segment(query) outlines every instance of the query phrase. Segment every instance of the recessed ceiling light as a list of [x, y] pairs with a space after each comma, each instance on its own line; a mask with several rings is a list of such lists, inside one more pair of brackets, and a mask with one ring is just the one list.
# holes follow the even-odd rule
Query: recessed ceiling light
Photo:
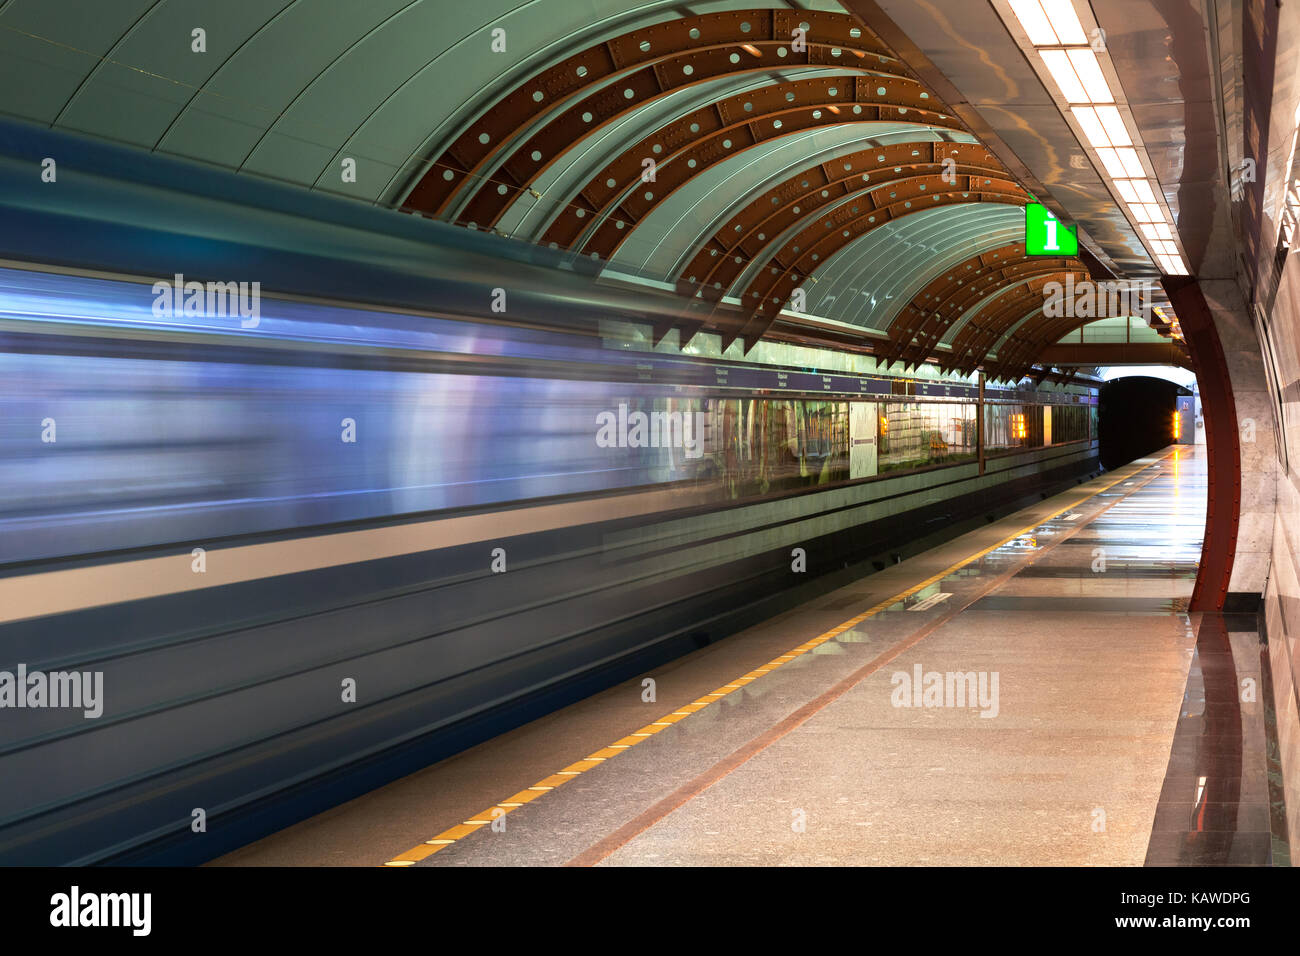
[[1117, 156], [1124, 167], [1126, 174], [1131, 178], [1141, 178], [1146, 175], [1136, 150], [1131, 148], [1116, 149]]
[[1038, 0], [1009, 0], [1013, 11], [1028, 35], [1030, 42], [1036, 46], [1057, 44], [1059, 40]]
[[1128, 174], [1117, 153], [1117, 151], [1111, 148], [1099, 148], [1096, 151], [1106, 169], [1107, 174], [1113, 178], [1127, 177]]
[[1040, 0], [1053, 29], [1063, 45], [1084, 44], [1088, 42], [1077, 14], [1070, 0]]
[[[1067, 102], [1073, 104], [1089, 103], [1094, 101], [1085, 89], [1070, 61], [1068, 54], [1062, 50], [1041, 50], [1040, 56]], [[1110, 98], [1102, 102], [1113, 102]]]
[[1093, 107], [1089, 106], [1072, 107], [1071, 111], [1080, 125], [1086, 138], [1091, 146], [1097, 149], [1107, 148], [1112, 146], [1105, 129]]
[[1127, 210], [1131, 221], [1140, 229], [1162, 269], [1168, 274], [1183, 275], [1189, 274], [1175, 243], [1168, 212], [1156, 180], [1143, 160], [1140, 138], [1131, 133], [1121, 108], [1124, 104], [1122, 88], [1111, 89], [1106, 78], [1105, 48], [1092, 48], [1074, 0], [1005, 0], [1024, 33], [1015, 30], [1009, 18], [1003, 17], [1022, 48], [1025, 36], [1041, 60], [1040, 74], [1050, 75], [1058, 95], [1054, 97], [1072, 115], [1084, 146], [1091, 149]]
[[1146, 203], [1156, 203], [1157, 199], [1148, 180], [1144, 179], [1132, 180], [1132, 185], [1137, 195], [1139, 201]]
[[1114, 98], [1106, 81], [1095, 53], [1089, 48], [1081, 48], [1068, 50], [1068, 57], [1073, 68], [1087, 93], [1089, 102], [1100, 103], [1114, 103]]
[[1097, 106], [1096, 113], [1104, 128], [1111, 145], [1118, 147], [1125, 147], [1133, 145], [1117, 106]]

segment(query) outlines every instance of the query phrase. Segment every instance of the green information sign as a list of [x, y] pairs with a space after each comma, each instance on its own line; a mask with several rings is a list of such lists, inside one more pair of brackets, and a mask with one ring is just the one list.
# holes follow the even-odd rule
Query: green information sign
[[1064, 256], [1076, 255], [1078, 250], [1077, 225], [1061, 223], [1043, 204], [1031, 203], [1026, 206], [1026, 217], [1025, 240], [1027, 255]]

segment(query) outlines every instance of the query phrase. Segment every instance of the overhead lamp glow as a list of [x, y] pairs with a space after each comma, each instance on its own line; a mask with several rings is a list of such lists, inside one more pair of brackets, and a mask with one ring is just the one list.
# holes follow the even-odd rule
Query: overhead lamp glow
[[1132, 185], [1138, 197], [1138, 200], [1144, 203], [1157, 203], [1157, 200], [1149, 181], [1144, 178], [1143, 179], [1133, 180]]
[[1093, 148], [1098, 149], [1109, 148], [1113, 145], [1108, 138], [1105, 128], [1097, 114], [1096, 109], [1090, 106], [1077, 106], [1070, 109], [1082, 129], [1085, 137]]
[[1127, 129], [1116, 106], [1097, 106], [1095, 110], [1109, 140], [1109, 144], [1118, 147], [1127, 147], [1132, 145]]
[[1153, 204], [1137, 203], [1128, 203], [1129, 207], [1133, 214], [1136, 221], [1140, 223], [1148, 223], [1163, 222], [1164, 218], [1163, 214], [1159, 207]]
[[1096, 151], [1104, 166], [1108, 175], [1113, 178], [1126, 178], [1128, 174], [1116, 151], [1111, 148], [1098, 148]]
[[1171, 240], [1173, 237], [1170, 226], [1164, 222], [1142, 225], [1142, 230], [1147, 239], [1152, 241], [1163, 240]]
[[1081, 48], [1068, 50], [1068, 56], [1072, 66], [1087, 94], [1089, 103], [1113, 103], [1114, 99], [1102, 71], [1095, 53], [1089, 48]]
[[1188, 274], [1186, 269], [1183, 265], [1180, 258], [1175, 256], [1163, 255], [1158, 255], [1157, 257], [1164, 271], [1169, 274], [1178, 275], [1184, 275]]
[[1058, 38], [1063, 45], [1087, 44], [1087, 39], [1071, 0], [1039, 0]]
[[1130, 147], [1118, 149], [1115, 151], [1118, 158], [1123, 165], [1127, 178], [1142, 178], [1146, 175], [1136, 149]]
[[1038, 0], [1010, 0], [1010, 6], [1028, 36], [1031, 43], [1036, 46], [1056, 45], [1059, 40]]
[[[1109, 60], [1090, 45], [1074, 0], [1004, 0], [1033, 49], [1024, 49], [1027, 54], [1037, 52], [1042, 65], [1037, 69], [1041, 75], [1050, 76], [1056, 88], [1055, 100], [1072, 116], [1082, 144], [1091, 151], [1126, 209], [1130, 220], [1140, 231], [1152, 255], [1166, 274], [1183, 275], [1189, 274], [1175, 241], [1158, 183], [1147, 168], [1140, 136], [1130, 131], [1123, 108], [1127, 109], [1120, 88], [1112, 90], [1106, 78]], [[1011, 28], [1011, 21], [1003, 12], [1003, 18]], [[1013, 28], [1012, 35], [1023, 36]], [[1022, 37], [1018, 45], [1026, 47]]]
[[1072, 104], [1080, 104], [1093, 102], [1076, 73], [1066, 52], [1062, 50], [1041, 50], [1040, 56], [1066, 101]]
[[1115, 184], [1122, 198], [1127, 202], [1132, 203], [1155, 204], [1157, 200], [1150, 184], [1146, 179], [1116, 179]]

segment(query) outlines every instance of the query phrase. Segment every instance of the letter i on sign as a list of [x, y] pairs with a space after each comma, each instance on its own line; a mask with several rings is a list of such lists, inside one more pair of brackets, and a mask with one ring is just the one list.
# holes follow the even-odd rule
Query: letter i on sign
[[1048, 250], [1056, 251], [1060, 249], [1057, 235], [1058, 221], [1049, 215], [1045, 220], [1044, 225], [1046, 234], [1045, 239], [1044, 248]]

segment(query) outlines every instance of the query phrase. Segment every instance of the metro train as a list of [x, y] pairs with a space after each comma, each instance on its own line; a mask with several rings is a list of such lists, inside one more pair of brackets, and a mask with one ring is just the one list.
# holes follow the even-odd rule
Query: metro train
[[[97, 675], [96, 714], [57, 708], [7, 710], [0, 737], [0, 795], [0, 863], [193, 863], [210, 858], [773, 614], [967, 526], [1095, 473], [1097, 450], [1079, 389], [1007, 396], [1001, 407], [1046, 423], [1048, 406], [1085, 425], [1038, 442], [1012, 438], [977, 462], [965, 448], [975, 407], [969, 396], [931, 405], [860, 377], [819, 372], [803, 387], [741, 385], [762, 376], [744, 364], [614, 347], [598, 332], [602, 320], [655, 322], [664, 297], [590, 284], [586, 276], [525, 260], [550, 254], [313, 196], [294, 197], [244, 179], [87, 143], [58, 190], [31, 189], [15, 169], [59, 146], [50, 132], [21, 130], [0, 144], [0, 204], [15, 227], [0, 238], [0, 255], [44, 260], [44, 268], [0, 268], [0, 672], [66, 671]], [[229, 314], [154, 314], [151, 277], [194, 273], [256, 260], [264, 289], [254, 329]], [[704, 417], [699, 444], [597, 442], [600, 417], [619, 410]], [[863, 428], [883, 415], [904, 468], [862, 475]], [[510, 323], [477, 313], [505, 267], [518, 272]], [[230, 219], [218, 228], [203, 217], [219, 207]], [[807, 553], [797, 573], [789, 557], [796, 546]], [[113, 180], [142, 182], [127, 196]], [[339, 254], [337, 235], [359, 244]]]

